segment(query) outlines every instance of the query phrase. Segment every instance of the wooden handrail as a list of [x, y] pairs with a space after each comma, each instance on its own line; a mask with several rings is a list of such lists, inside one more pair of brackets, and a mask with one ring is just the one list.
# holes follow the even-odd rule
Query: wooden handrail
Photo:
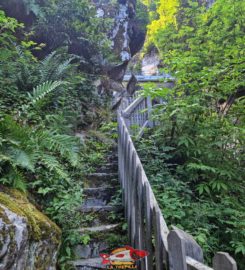
[[122, 112], [123, 117], [125, 118], [129, 118], [136, 109], [137, 107], [138, 109], [138, 105], [144, 101], [145, 99], [146, 98], [141, 96], [137, 98]]
[[207, 266], [206, 266], [202, 263], [201, 263], [198, 261], [188, 256], [186, 258], [186, 263], [189, 267], [190, 266], [195, 269], [200, 270], [213, 270], [213, 269]]
[[[125, 212], [128, 223], [128, 231], [131, 242], [136, 248], [150, 250], [151, 252], [146, 262], [142, 261], [140, 263], [142, 269], [153, 269], [153, 257], [157, 262], [158, 267], [156, 269], [160, 270], [167, 269], [167, 236], [169, 232], [168, 228], [163, 218], [155, 197], [145, 173], [145, 172], [133, 143], [124, 119], [120, 113], [118, 113], [118, 135], [119, 133], [118, 144], [119, 170], [120, 181], [123, 191], [123, 200], [125, 207]], [[152, 246], [153, 239], [155, 244]]]
[[[128, 234], [131, 245], [138, 249], [148, 250], [149, 255], [146, 259], [138, 262], [138, 266], [140, 270], [186, 270], [190, 269], [197, 270], [237, 270], [236, 261], [227, 253], [219, 252], [214, 256], [212, 269], [203, 263], [203, 253], [201, 248], [190, 235], [183, 231], [176, 228], [170, 232], [165, 221], [153, 192], [131, 137], [130, 128], [135, 123], [139, 124], [141, 132], [137, 135], [142, 135], [143, 131], [146, 126], [151, 127], [150, 120], [150, 113], [152, 106], [150, 98], [138, 97], [122, 112], [119, 108], [117, 117], [118, 125], [118, 151], [119, 177], [122, 189], [123, 198], [123, 202], [125, 209], [125, 214], [128, 225]], [[143, 108], [148, 113], [143, 117], [139, 116]]]

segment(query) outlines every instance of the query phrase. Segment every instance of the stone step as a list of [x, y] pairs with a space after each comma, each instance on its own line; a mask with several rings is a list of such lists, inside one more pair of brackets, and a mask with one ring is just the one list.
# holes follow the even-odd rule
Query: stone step
[[74, 254], [76, 259], [88, 259], [95, 258], [99, 257], [99, 254], [104, 253], [105, 250], [108, 250], [109, 246], [105, 239], [100, 239], [102, 240], [97, 239], [93, 241], [92, 241], [88, 244], [87, 245], [81, 244], [76, 245], [73, 249]]
[[112, 156], [110, 157], [106, 157], [105, 162], [106, 163], [104, 163], [98, 167], [97, 168], [98, 171], [100, 168], [105, 168], [118, 169], [118, 159], [116, 157], [112, 157]]
[[116, 172], [117, 173], [112, 173], [98, 172], [99, 173], [94, 173], [87, 175], [87, 178], [90, 178], [88, 179], [92, 178], [103, 179], [103, 180], [105, 179], [118, 178], [118, 173]]
[[[83, 189], [83, 192], [85, 196], [93, 196], [98, 198], [100, 195], [106, 193], [106, 194], [110, 194], [115, 192], [115, 187], [110, 186], [106, 185], [107, 186], [97, 187], [87, 188]], [[119, 189], [119, 186], [118, 187]]]
[[111, 167], [115, 166], [118, 167], [118, 160], [114, 160], [113, 162], [113, 160], [109, 162], [102, 165], [101, 167]]
[[102, 167], [97, 168], [96, 172], [99, 173], [117, 173], [118, 171], [118, 163], [114, 163], [116, 164], [105, 165], [101, 166]]
[[91, 270], [98, 269], [107, 269], [107, 267], [106, 265], [102, 265], [102, 260], [99, 256], [98, 258], [93, 258], [81, 260], [78, 260], [71, 262], [76, 269], [79, 270], [88, 270], [93, 269]]
[[108, 156], [107, 155], [107, 160], [110, 161], [118, 161], [118, 154], [116, 153], [114, 153], [112, 154]]
[[116, 224], [112, 224], [97, 226], [82, 228], [77, 229], [76, 231], [81, 232], [79, 233], [94, 232], [105, 232], [110, 231], [115, 229], [121, 225], [122, 224], [118, 223]]
[[101, 206], [105, 206], [109, 203], [109, 199], [97, 198], [91, 197], [93, 198], [85, 198], [83, 203], [82, 206], [83, 207], [88, 207]]
[[105, 205], [101, 206], [101, 205], [92, 206], [88, 206], [84, 205], [85, 206], [80, 206], [82, 207], [78, 209], [84, 213], [93, 212], [119, 212], [124, 208], [120, 205]]
[[[89, 227], [95, 227], [104, 225], [118, 223], [121, 219], [122, 221], [123, 214], [123, 210], [122, 206], [121, 208], [113, 212], [101, 211], [88, 212], [91, 213], [91, 219], [87, 220], [85, 220], [87, 221], [80, 226]], [[82, 214], [86, 216], [87, 212], [83, 212], [80, 208], [79, 212], [80, 210]], [[116, 216], [118, 218], [114, 219], [116, 218], [112, 218]]]
[[113, 187], [114, 187], [119, 184], [118, 175], [118, 173], [93, 173], [86, 176], [85, 184], [85, 188], [92, 188], [105, 187], [109, 185], [113, 185]]
[[108, 204], [111, 200], [114, 194], [115, 194], [115, 190], [120, 189], [120, 185], [118, 184], [113, 186], [96, 187], [90, 188], [85, 188], [83, 191], [85, 198], [84, 206], [85, 205], [95, 205], [97, 201], [98, 205], [103, 205]]

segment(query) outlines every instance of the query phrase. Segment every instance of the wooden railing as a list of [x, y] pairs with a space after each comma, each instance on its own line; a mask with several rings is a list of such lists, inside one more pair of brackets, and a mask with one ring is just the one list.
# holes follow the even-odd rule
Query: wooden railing
[[152, 126], [152, 122], [150, 120], [151, 106], [151, 102], [150, 98], [146, 98], [140, 96], [135, 99], [128, 107], [123, 110], [122, 115], [124, 118], [131, 135], [137, 135], [135, 136], [141, 137], [142, 136], [145, 129], [145, 128], [150, 127]]
[[141, 269], [153, 269], [153, 265], [155, 264], [157, 270], [161, 270], [166, 269], [167, 261], [167, 236], [169, 232], [158, 205], [148, 180], [146, 176], [142, 165], [135, 148], [130, 135], [124, 119], [120, 113], [118, 115], [118, 125], [119, 133], [118, 146], [119, 168], [120, 180], [123, 192], [123, 201], [125, 208], [125, 213], [128, 223], [129, 238], [131, 242], [132, 246], [148, 251], [150, 255], [148, 256], [146, 261], [141, 261], [140, 263]]
[[[150, 98], [139, 97], [135, 97], [135, 99], [129, 98], [124, 102], [118, 112], [118, 146], [119, 174], [123, 196], [123, 203], [125, 207], [125, 214], [128, 225], [128, 234], [131, 245], [135, 248], [149, 251], [149, 256], [144, 260], [138, 262], [139, 269], [144, 270], [237, 270], [236, 261], [226, 253], [220, 252], [215, 255], [213, 261], [213, 269], [203, 264], [203, 253], [201, 248], [190, 235], [179, 229], [175, 228], [170, 233], [165, 221], [152, 190], [151, 186], [148, 180], [142, 164], [136, 150], [131, 137], [133, 124], [139, 125], [138, 136], [142, 135], [146, 126], [151, 127], [152, 123], [150, 119], [152, 104]], [[143, 109], [143, 115], [140, 115]]]

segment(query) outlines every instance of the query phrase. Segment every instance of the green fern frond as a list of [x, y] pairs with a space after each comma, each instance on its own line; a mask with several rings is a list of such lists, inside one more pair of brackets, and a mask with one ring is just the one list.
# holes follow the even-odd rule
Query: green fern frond
[[32, 153], [26, 153], [28, 152], [21, 150], [23, 149], [13, 149], [15, 148], [11, 149], [10, 154], [12, 164], [15, 164], [15, 166], [19, 166], [20, 167], [31, 171], [34, 172], [35, 164], [35, 160], [36, 162], [34, 155], [30, 154]]
[[50, 53], [41, 63], [39, 66], [39, 70], [40, 78], [39, 82], [40, 84], [46, 81], [50, 81], [61, 80], [73, 65], [71, 63], [74, 59], [78, 58], [77, 56], [73, 56], [73, 55], [68, 59], [64, 61], [64, 56], [60, 54], [58, 54], [54, 51], [55, 52]]
[[52, 52], [44, 58], [45, 59], [41, 61], [41, 65], [43, 66], [47, 66], [50, 62], [52, 62], [55, 55], [56, 55], [56, 51], [54, 51]]
[[49, 171], [54, 172], [62, 179], [66, 180], [68, 183], [70, 179], [68, 174], [64, 169], [63, 167], [55, 157], [47, 154], [42, 153], [40, 156], [40, 161]]
[[4, 162], [8, 162], [13, 168], [18, 167], [29, 170], [34, 172], [35, 163], [36, 163], [35, 151], [36, 147], [34, 143], [32, 142], [31, 137], [33, 135], [31, 129], [25, 126], [21, 126], [16, 122], [9, 116], [6, 116], [0, 123], [1, 142], [0, 145], [0, 161]]
[[0, 122], [0, 129], [1, 137], [9, 143], [13, 145], [21, 145], [19, 144], [27, 145], [27, 143], [29, 140], [30, 135], [31, 131], [28, 127], [23, 127], [18, 124], [11, 116], [5, 116]]
[[71, 57], [71, 58], [58, 65], [56, 72], [56, 76], [57, 78], [61, 78], [65, 73], [66, 71], [70, 69], [71, 65], [70, 65], [73, 59], [74, 61], [75, 57]]
[[79, 144], [78, 139], [73, 136], [71, 136], [63, 134], [55, 134], [54, 132], [46, 131], [42, 131], [37, 133], [38, 141], [38, 145], [43, 148], [55, 153], [59, 153], [62, 157], [69, 161], [73, 166], [76, 166], [79, 160], [79, 155], [78, 157], [79, 149]]
[[21, 191], [26, 192], [27, 189], [26, 180], [22, 173], [19, 170], [15, 169], [13, 174], [12, 177], [14, 178], [13, 181], [13, 188], [17, 189]]
[[0, 164], [5, 164], [6, 162], [11, 165], [11, 167], [15, 168], [17, 167], [28, 170], [32, 172], [36, 171], [35, 170], [35, 166], [37, 159], [36, 155], [37, 154], [33, 153], [33, 149], [29, 151], [24, 147], [20, 144], [19, 147], [15, 145], [11, 145], [6, 142], [6, 145], [2, 148], [0, 148]]
[[[56, 52], [57, 51], [55, 51], [46, 56], [45, 59], [42, 61], [41, 61], [39, 69], [40, 77], [40, 83], [42, 83], [46, 81], [51, 79], [51, 74], [53, 69], [57, 67], [57, 61], [55, 60]], [[57, 80], [57, 78], [54, 79]]]
[[4, 184], [10, 185], [12, 187], [21, 191], [26, 192], [27, 188], [26, 181], [25, 177], [22, 172], [15, 167], [12, 167], [10, 171], [2, 178], [0, 178], [0, 182]]
[[65, 84], [66, 83], [62, 81], [58, 81], [50, 82], [52, 81], [48, 81], [44, 83], [40, 85], [39, 85], [33, 89], [33, 93], [32, 94], [28, 93], [28, 95], [31, 100], [31, 104], [34, 105], [42, 99], [47, 95], [53, 91], [60, 86]]

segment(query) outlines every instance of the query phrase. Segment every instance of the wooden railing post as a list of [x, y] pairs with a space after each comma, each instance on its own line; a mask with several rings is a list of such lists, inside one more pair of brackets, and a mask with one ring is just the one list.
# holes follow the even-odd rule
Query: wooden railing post
[[228, 253], [223, 252], [220, 252], [216, 253], [213, 259], [213, 266], [214, 270], [237, 270], [237, 265], [235, 261]]
[[153, 127], [153, 123], [150, 119], [152, 111], [152, 102], [151, 97], [147, 97], [147, 105], [148, 117], [147, 121], [148, 119], [148, 125], [151, 129]]
[[126, 183], [126, 187], [125, 191], [126, 193], [125, 195], [127, 203], [126, 205], [125, 214], [126, 218], [129, 218], [129, 214], [128, 212], [131, 206], [130, 203], [130, 187], [130, 178], [132, 166], [132, 157], [131, 146], [130, 142], [128, 142], [127, 149], [127, 166]]
[[130, 240], [132, 238], [131, 225], [132, 215], [134, 214], [132, 210], [133, 200], [133, 189], [132, 191], [133, 185], [134, 173], [136, 169], [136, 153], [132, 150], [131, 166], [131, 170], [128, 181], [129, 189], [129, 195], [128, 193], [129, 199], [129, 205], [130, 203], [128, 210], [128, 234]]
[[166, 268], [165, 269], [166, 264], [164, 262], [164, 249], [160, 231], [162, 229], [160, 225], [160, 217], [161, 213], [159, 212], [159, 208], [155, 206], [153, 210], [153, 226], [155, 242], [155, 256], [156, 266], [156, 270], [165, 270]]
[[138, 243], [139, 249], [144, 249], [143, 238], [144, 238], [143, 229], [143, 223], [144, 221], [142, 216], [143, 214], [143, 210], [142, 193], [143, 188], [142, 177], [142, 170], [140, 166], [138, 168], [138, 175], [137, 192], [137, 206], [138, 210], [137, 214], [138, 218], [138, 231], [139, 229], [138, 238]]
[[175, 229], [171, 231], [170, 232], [168, 236], [168, 244], [169, 266], [169, 270], [188, 270], [186, 259], [187, 256], [192, 258], [199, 262], [203, 263], [203, 253], [201, 248], [192, 237], [183, 231], [179, 229]]
[[128, 184], [129, 182], [129, 178], [130, 162], [130, 158], [129, 160], [130, 154], [130, 144], [128, 140], [128, 135], [127, 138], [127, 142], [125, 146], [125, 169], [124, 167], [125, 173], [125, 197], [124, 195], [125, 201], [125, 214], [127, 218], [127, 211], [128, 207], [130, 207], [128, 200], [128, 196], [129, 188]]
[[126, 155], [125, 150], [127, 138], [126, 137], [126, 133], [125, 129], [126, 129], [123, 125], [122, 130], [122, 154], [123, 152], [121, 159], [122, 157], [122, 169], [121, 173], [122, 179], [121, 184], [123, 192], [122, 196], [123, 198], [123, 205], [125, 201], [124, 195], [125, 197], [125, 167]]
[[131, 191], [132, 195], [131, 206], [131, 213], [132, 211], [131, 218], [131, 242], [135, 247], [137, 234], [136, 232], [137, 228], [137, 223], [136, 225], [137, 220], [136, 219], [137, 211], [137, 207], [135, 199], [137, 190], [136, 192], [137, 174], [137, 170], [135, 165], [135, 171], [134, 171], [132, 176]]
[[153, 269], [153, 254], [152, 235], [152, 222], [153, 214], [150, 202], [150, 189], [148, 181], [144, 186], [144, 190], [143, 194], [144, 198], [143, 201], [144, 201], [145, 221], [145, 247], [148, 252], [149, 252], [149, 256], [147, 258], [147, 270], [149, 270]]

